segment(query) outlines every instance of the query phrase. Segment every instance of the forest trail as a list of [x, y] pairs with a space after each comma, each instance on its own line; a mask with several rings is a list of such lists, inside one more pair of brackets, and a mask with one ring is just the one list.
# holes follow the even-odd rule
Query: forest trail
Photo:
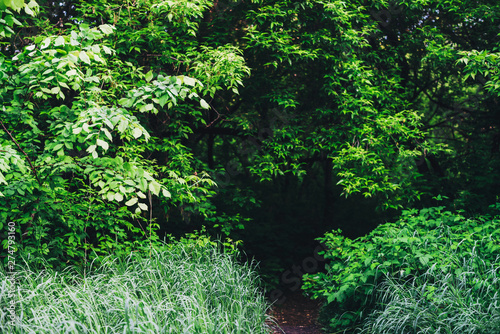
[[317, 322], [318, 315], [320, 306], [320, 302], [315, 300], [310, 300], [302, 295], [301, 291], [287, 295], [285, 300], [282, 304], [274, 306], [271, 314], [277, 320], [277, 326], [273, 326], [273, 334], [323, 334], [321, 327]]

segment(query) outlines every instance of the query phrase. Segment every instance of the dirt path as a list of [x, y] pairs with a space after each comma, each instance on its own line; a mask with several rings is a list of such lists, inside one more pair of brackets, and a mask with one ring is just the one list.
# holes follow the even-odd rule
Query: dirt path
[[312, 301], [301, 295], [301, 292], [297, 292], [287, 296], [285, 301], [282, 305], [274, 305], [272, 315], [277, 319], [277, 324], [274, 328], [273, 334], [322, 334], [321, 328], [317, 322], [318, 313], [320, 305], [319, 301]]

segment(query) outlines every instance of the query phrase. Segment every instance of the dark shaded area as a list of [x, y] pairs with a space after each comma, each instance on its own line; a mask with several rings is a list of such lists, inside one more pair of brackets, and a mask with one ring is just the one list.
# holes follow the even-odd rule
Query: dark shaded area
[[[341, 229], [346, 236], [353, 239], [369, 232], [379, 224], [396, 218], [398, 211], [377, 211], [378, 199], [359, 196], [342, 197], [341, 188], [334, 185], [333, 181], [326, 186], [322, 168], [317, 168], [300, 180], [288, 174], [271, 181], [261, 182], [245, 175], [230, 178], [231, 183], [221, 189], [214, 202], [220, 211], [232, 214], [239, 213], [252, 220], [245, 223], [244, 229], [235, 229], [230, 236], [234, 239], [243, 241], [242, 249], [247, 260], [256, 260], [269, 293], [276, 289], [285, 293], [299, 291], [301, 276], [305, 273], [312, 273], [323, 269], [325, 264], [317, 253], [321, 248], [316, 238], [333, 229]], [[168, 221], [159, 221], [164, 228], [161, 232], [178, 236], [200, 229], [205, 223], [203, 219], [185, 209], [184, 214], [172, 210]], [[209, 231], [216, 237], [223, 237], [219, 229], [208, 227]], [[248, 198], [254, 198], [257, 202], [253, 205]], [[244, 205], [240, 205], [239, 200], [244, 201]]]

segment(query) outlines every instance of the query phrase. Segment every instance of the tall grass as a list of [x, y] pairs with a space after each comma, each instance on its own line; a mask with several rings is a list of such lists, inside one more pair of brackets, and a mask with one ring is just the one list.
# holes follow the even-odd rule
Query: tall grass
[[269, 333], [266, 313], [268, 306], [257, 284], [257, 277], [251, 265], [238, 265], [231, 256], [219, 252], [211, 245], [202, 246], [180, 243], [169, 249], [153, 252], [151, 256], [134, 254], [121, 261], [109, 258], [89, 274], [84, 276], [73, 268], [62, 273], [51, 271], [34, 272], [28, 266], [18, 270], [15, 291], [17, 323], [14, 327], [10, 326], [7, 312], [9, 300], [8, 292], [11, 287], [5, 272], [0, 273], [0, 332], [5, 333], [211, 333]]
[[500, 334], [500, 261], [498, 257], [493, 263], [485, 262], [478, 253], [473, 250], [468, 258], [455, 259], [449, 267], [441, 268], [432, 265], [425, 273], [409, 278], [400, 278], [388, 277], [380, 288], [379, 309], [373, 312], [369, 318], [365, 321], [362, 333], [377, 334], [409, 334], [416, 333], [423, 334], [427, 333], [438, 334]]

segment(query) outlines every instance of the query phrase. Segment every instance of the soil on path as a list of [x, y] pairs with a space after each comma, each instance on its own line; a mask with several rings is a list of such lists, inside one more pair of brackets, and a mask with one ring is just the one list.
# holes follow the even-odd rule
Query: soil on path
[[279, 305], [274, 305], [271, 315], [276, 319], [277, 325], [273, 326], [273, 334], [322, 334], [321, 327], [317, 322], [318, 314], [320, 306], [320, 302], [316, 300], [311, 300], [303, 296], [300, 291], [287, 295], [285, 301]]

